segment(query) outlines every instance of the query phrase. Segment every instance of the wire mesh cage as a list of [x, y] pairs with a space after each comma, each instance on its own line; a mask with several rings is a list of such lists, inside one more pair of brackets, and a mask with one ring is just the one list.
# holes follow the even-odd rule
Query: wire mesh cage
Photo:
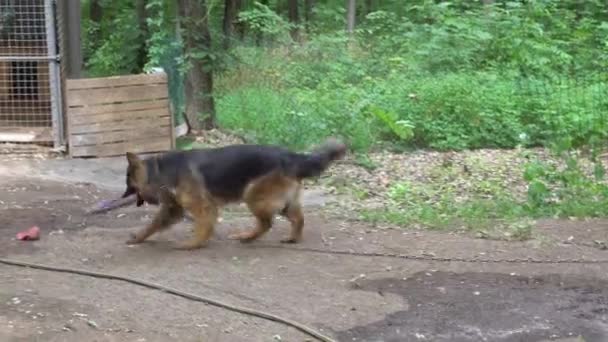
[[57, 101], [59, 95], [58, 70], [58, 59], [56, 53], [56, 42], [54, 12], [51, 0], [0, 0], [0, 142], [22, 142], [51, 143], [60, 138], [54, 135], [53, 127], [60, 110]]

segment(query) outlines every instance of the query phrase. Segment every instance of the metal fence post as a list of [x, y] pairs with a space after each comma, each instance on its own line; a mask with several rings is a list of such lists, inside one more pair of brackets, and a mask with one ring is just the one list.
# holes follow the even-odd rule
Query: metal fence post
[[55, 149], [61, 149], [65, 146], [64, 139], [64, 127], [63, 122], [60, 71], [59, 61], [60, 57], [57, 53], [57, 38], [55, 24], [55, 0], [44, 0], [47, 44], [47, 51], [49, 58], [48, 64], [49, 70], [49, 84], [51, 103], [52, 126], [53, 138], [53, 144]]

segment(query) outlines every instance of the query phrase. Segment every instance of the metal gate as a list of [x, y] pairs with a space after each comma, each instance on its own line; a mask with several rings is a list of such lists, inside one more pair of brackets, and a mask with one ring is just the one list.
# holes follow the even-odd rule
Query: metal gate
[[0, 142], [11, 142], [52, 144], [57, 148], [64, 145], [60, 71], [56, 29], [55, 0], [0, 0]]

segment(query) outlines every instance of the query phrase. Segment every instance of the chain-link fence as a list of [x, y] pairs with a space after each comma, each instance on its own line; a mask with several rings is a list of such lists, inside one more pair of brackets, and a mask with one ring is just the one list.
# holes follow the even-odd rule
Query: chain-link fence
[[542, 77], [525, 75], [519, 78], [513, 88], [513, 98], [518, 105], [513, 108], [518, 111], [525, 122], [530, 122], [537, 125], [543, 123], [543, 131], [537, 132], [547, 138], [572, 138], [577, 142], [586, 143], [590, 135], [605, 137], [608, 127], [608, 74], [603, 72], [588, 72], [566, 75], [562, 74]]
[[0, 0], [0, 142], [28, 142], [61, 144], [63, 137], [56, 132], [61, 123], [59, 69], [56, 43], [54, 6], [52, 0]]
[[[544, 145], [567, 138], [577, 145], [587, 144], [592, 139], [608, 137], [608, 73], [589, 70], [569, 73], [555, 73], [550, 75], [528, 74], [515, 75], [511, 70], [501, 73], [495, 70], [477, 71], [459, 71], [431, 74], [404, 71], [402, 75], [396, 72], [387, 81], [382, 74], [374, 74], [374, 67], [368, 67], [370, 77], [359, 77], [361, 69], [368, 66], [363, 63], [361, 68], [343, 68], [337, 61], [333, 66], [330, 57], [326, 65], [314, 64], [313, 58], [286, 62], [257, 59], [257, 54], [250, 53], [241, 58], [251, 58], [240, 66], [218, 75], [215, 84], [216, 105], [219, 121], [223, 128], [234, 130], [255, 141], [302, 146], [309, 145], [323, 136], [334, 135], [344, 136], [365, 148], [384, 138], [415, 146], [442, 148], [514, 147], [519, 144]], [[414, 137], [409, 141], [399, 141], [391, 125], [400, 119], [414, 125]], [[377, 120], [369, 118], [380, 118], [372, 111], [377, 109], [392, 116]], [[269, 53], [264, 55], [269, 60], [273, 56]]]
[[[184, 111], [185, 105], [184, 82], [184, 75], [180, 72], [179, 67], [178, 60], [181, 55], [181, 51], [179, 46], [171, 45], [167, 41], [168, 48], [163, 56], [159, 60], [159, 66], [168, 75], [168, 89], [170, 97], [172, 110], [174, 114], [174, 126], [179, 127], [185, 124]], [[187, 128], [179, 130], [177, 135], [181, 135], [185, 133]], [[178, 39], [177, 37], [173, 37], [173, 39]]]

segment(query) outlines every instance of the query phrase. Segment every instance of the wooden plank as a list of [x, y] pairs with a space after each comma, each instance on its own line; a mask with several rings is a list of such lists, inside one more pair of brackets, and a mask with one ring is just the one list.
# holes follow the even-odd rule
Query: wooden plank
[[66, 98], [70, 151], [71, 157], [124, 155], [128, 150], [137, 153], [159, 152], [168, 150], [174, 147], [172, 116], [170, 105], [166, 74], [161, 74], [120, 76], [88, 79], [66, 80]]
[[167, 139], [145, 139], [141, 140], [140, 139], [127, 142], [94, 146], [72, 147], [70, 148], [72, 155], [76, 157], [93, 156], [106, 157], [124, 155], [126, 151], [137, 153], [142, 153], [166, 151], [170, 149], [170, 141]]
[[112, 88], [107, 88], [84, 90], [73, 90], [69, 91], [67, 102], [69, 107], [80, 106], [89, 106], [97, 104], [124, 102], [129, 102], [145, 100], [168, 99], [168, 90], [166, 85], [147, 85], [145, 86], [141, 86], [125, 87], [120, 89]]
[[160, 125], [170, 125], [169, 118], [167, 117], [161, 119], [156, 118], [152, 119], [148, 118], [141, 118], [133, 120], [126, 120], [122, 122], [103, 123], [94, 123], [85, 125], [71, 126], [71, 135], [89, 133], [99, 133], [115, 131], [130, 131], [133, 136], [137, 136], [139, 129], [162, 126]]
[[[130, 130], [124, 130], [126, 131], [107, 132], [79, 135], [73, 134], [70, 138], [70, 145], [74, 147], [85, 146], [90, 146], [121, 142], [128, 142], [132, 140], [134, 136], [134, 132]], [[171, 126], [166, 125], [164, 126], [157, 126], [144, 128], [136, 130], [137, 136], [148, 138], [155, 138], [159, 140], [166, 140], [170, 135]]]
[[167, 77], [165, 73], [159, 73], [157, 74], [149, 74], [127, 75], [97, 78], [77, 79], [70, 79], [66, 80], [66, 89], [71, 90], [77, 90], [101, 88], [122, 87], [127, 86], [159, 84], [167, 84]]
[[137, 102], [131, 102], [107, 104], [102, 104], [93, 106], [69, 108], [69, 114], [71, 117], [82, 116], [89, 116], [101, 114], [106, 114], [120, 112], [125, 112], [145, 110], [159, 108], [163, 108], [165, 111], [169, 111], [169, 99], [162, 99], [160, 100], [152, 100]]
[[120, 121], [126, 121], [144, 118], [151, 120], [166, 120], [169, 114], [166, 108], [159, 108], [153, 109], [139, 111], [121, 112], [117, 112], [92, 116], [71, 116], [71, 124], [75, 126], [82, 125], [87, 125], [93, 122], [97, 124], [104, 123], [110, 123]]
[[110, 117], [105, 117], [94, 121], [94, 123], [87, 122], [86, 120], [75, 119], [71, 124], [74, 134], [80, 134], [102, 132], [106, 131], [127, 130], [137, 129], [139, 127], [150, 126], [147, 124], [160, 125], [169, 125], [169, 117], [167, 113], [162, 116], [156, 115], [144, 115], [132, 116], [134, 115], [125, 116], [123, 119]]

